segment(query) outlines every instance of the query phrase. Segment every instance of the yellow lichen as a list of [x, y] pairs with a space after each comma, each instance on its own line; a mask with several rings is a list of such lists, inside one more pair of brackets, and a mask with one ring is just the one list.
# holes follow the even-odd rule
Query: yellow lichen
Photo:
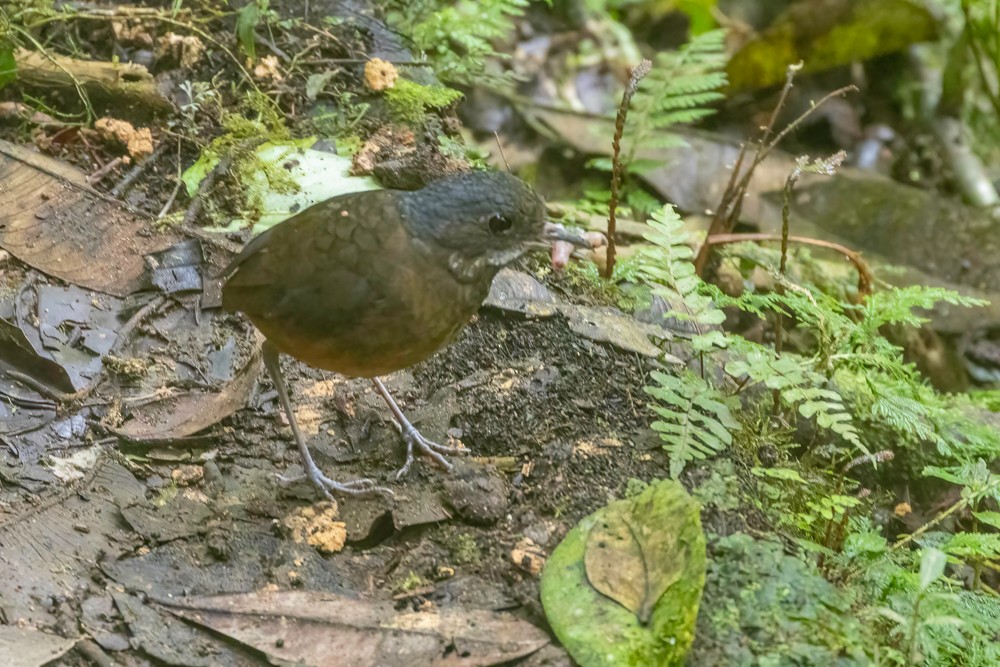
[[330, 554], [338, 552], [343, 549], [346, 539], [346, 523], [336, 520], [339, 515], [338, 507], [336, 501], [323, 501], [311, 506], [299, 508], [283, 519], [282, 524], [286, 532], [294, 542], [311, 545], [323, 553]]
[[373, 58], [366, 63], [364, 70], [365, 83], [368, 88], [374, 91], [383, 91], [393, 87], [398, 77], [398, 72], [392, 63], [377, 58]]

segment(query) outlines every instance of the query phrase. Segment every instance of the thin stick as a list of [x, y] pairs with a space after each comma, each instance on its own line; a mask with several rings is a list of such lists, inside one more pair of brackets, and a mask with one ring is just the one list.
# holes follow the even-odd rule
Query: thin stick
[[92, 173], [87, 178], [87, 183], [92, 187], [98, 183], [110, 172], [122, 164], [123, 160], [121, 157], [116, 157]]
[[616, 116], [615, 131], [612, 142], [613, 152], [613, 162], [607, 233], [608, 243], [604, 278], [611, 278], [614, 269], [616, 249], [615, 237], [616, 223], [616, 211], [619, 199], [619, 191], [624, 169], [621, 159], [621, 148], [620, 144], [631, 100], [638, 88], [639, 83], [651, 70], [652, 64], [650, 60], [644, 58], [637, 67], [632, 68], [629, 81], [626, 87]]
[[182, 176], [181, 147], [181, 140], [178, 136], [177, 143], [177, 163], [176, 184], [171, 194], [157, 216], [157, 221], [166, 216], [176, 199], [183, 184]]
[[[858, 90], [856, 86], [850, 85], [839, 88], [827, 94], [772, 138], [773, 126], [792, 86], [795, 74], [801, 66], [793, 65], [788, 68], [785, 85], [767, 125], [763, 126], [763, 131], [756, 154], [743, 175], [738, 173], [743, 163], [746, 150], [746, 144], [742, 147], [731, 177], [709, 229], [709, 236], [730, 233], [738, 220], [749, 185], [756, 168], [790, 133], [794, 131], [821, 106], [834, 97]], [[703, 243], [696, 254], [695, 265], [698, 274], [703, 276], [710, 254], [710, 246]]]
[[[786, 239], [791, 243], [820, 247], [833, 250], [846, 256], [848, 260], [852, 262], [858, 273], [858, 294], [863, 298], [871, 294], [874, 281], [874, 276], [870, 269], [859, 253], [840, 244], [815, 238], [790, 235]], [[717, 234], [706, 237], [705, 245], [712, 246], [743, 242], [782, 242], [782, 235], [763, 233], [733, 233], [729, 234]]]
[[497, 131], [495, 129], [494, 134], [495, 138], [501, 158], [502, 158], [508, 172], [508, 173], [512, 172], [510, 166], [504, 154], [500, 139]]
[[123, 179], [111, 189], [110, 194], [115, 197], [119, 197], [132, 187], [135, 183], [166, 151], [169, 146], [167, 142], [161, 142], [159, 146], [143, 161], [135, 165]]

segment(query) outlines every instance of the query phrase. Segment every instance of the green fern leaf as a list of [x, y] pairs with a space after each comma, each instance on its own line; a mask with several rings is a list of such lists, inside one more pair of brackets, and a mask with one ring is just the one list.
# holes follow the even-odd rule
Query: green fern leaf
[[651, 425], [658, 432], [670, 457], [670, 475], [676, 479], [682, 472], [687, 462], [716, 455], [732, 443], [731, 431], [738, 428], [739, 424], [732, 415], [731, 408], [735, 403], [734, 399], [725, 396], [698, 375], [687, 370], [680, 375], [670, 375], [655, 371], [651, 376], [656, 385], [644, 388], [657, 402], [650, 406], [660, 418]]
[[701, 334], [725, 321], [725, 314], [714, 306], [711, 296], [703, 293], [704, 283], [696, 273], [692, 261], [693, 251], [688, 244], [688, 234], [682, 228], [682, 221], [672, 206], [667, 205], [660, 211], [654, 212], [648, 223], [650, 230], [644, 237], [656, 247], [637, 256], [637, 265], [639, 273], [653, 288], [654, 293], [664, 298], [674, 308], [670, 313], [671, 318], [694, 323]]

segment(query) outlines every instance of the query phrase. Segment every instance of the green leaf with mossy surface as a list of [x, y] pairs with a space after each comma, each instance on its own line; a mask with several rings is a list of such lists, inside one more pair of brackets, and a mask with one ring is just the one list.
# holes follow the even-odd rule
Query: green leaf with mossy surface
[[554, 551], [541, 577], [541, 596], [546, 615], [559, 640], [582, 667], [618, 667], [648, 665], [667, 667], [682, 664], [692, 641], [706, 570], [705, 540], [700, 521], [700, 507], [678, 482], [667, 480], [652, 484], [633, 497], [613, 502], [582, 520]]

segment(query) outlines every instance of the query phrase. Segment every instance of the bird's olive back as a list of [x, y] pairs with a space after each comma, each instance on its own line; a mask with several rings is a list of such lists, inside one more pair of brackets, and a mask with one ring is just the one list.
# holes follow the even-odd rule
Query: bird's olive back
[[543, 231], [545, 216], [544, 203], [534, 190], [520, 179], [506, 173], [475, 171], [449, 177], [435, 182], [420, 190], [403, 194], [401, 204], [412, 233], [419, 238], [433, 241], [438, 245], [472, 257], [497, 253], [505, 254], [524, 247], [525, 243], [539, 239]]

